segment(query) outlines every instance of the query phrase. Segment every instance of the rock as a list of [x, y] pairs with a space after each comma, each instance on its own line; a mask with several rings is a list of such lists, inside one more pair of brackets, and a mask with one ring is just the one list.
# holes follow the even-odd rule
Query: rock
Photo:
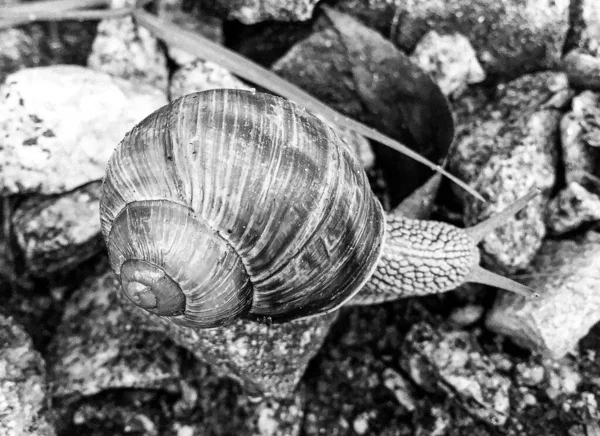
[[475, 51], [466, 37], [458, 33], [446, 35], [441, 35], [432, 29], [419, 42], [410, 56], [411, 60], [431, 75], [446, 96], [452, 95], [456, 96], [461, 94], [466, 89], [468, 85], [482, 82], [487, 77], [478, 60]]
[[135, 24], [131, 16], [122, 18], [103, 20], [98, 24], [98, 33], [94, 41], [87, 63], [91, 69], [102, 72], [134, 82], [150, 85], [166, 93], [168, 78], [167, 59], [157, 39], [152, 36], [148, 30]]
[[450, 322], [459, 327], [465, 327], [473, 324], [477, 322], [483, 316], [484, 312], [484, 308], [480, 305], [472, 304], [468, 304], [468, 305], [456, 308], [452, 312], [449, 317]]
[[529, 387], [539, 386], [543, 382], [545, 375], [545, 371], [544, 366], [540, 364], [536, 364], [532, 362], [523, 362], [516, 365], [516, 377], [519, 385], [531, 386]]
[[42, 276], [49, 275], [57, 271], [66, 271], [72, 269], [101, 251], [104, 246], [100, 233], [99, 205], [101, 182], [94, 182], [83, 187], [57, 197], [40, 198], [32, 197], [24, 201], [15, 211], [13, 217], [13, 230], [27, 266], [28, 271], [35, 275]]
[[[51, 25], [36, 23], [0, 30], [0, 85], [10, 73], [26, 68], [59, 63], [84, 64], [94, 38], [96, 26], [94, 22], [60, 21]], [[21, 0], [5, 0], [0, 2], [0, 8], [14, 4], [18, 4]]]
[[404, 407], [407, 411], [412, 412], [417, 408], [416, 400], [415, 400], [412, 387], [406, 379], [396, 371], [388, 367], [383, 374], [384, 385], [392, 392], [398, 401], [398, 403]]
[[109, 156], [128, 130], [150, 113], [167, 102], [165, 93], [144, 85], [132, 83], [78, 66], [61, 65], [56, 66], [25, 69], [11, 75], [0, 89], [0, 135], [3, 139], [0, 151], [0, 195], [34, 193], [50, 194], [68, 191], [103, 177]]
[[254, 24], [263, 21], [271, 20], [276, 21], [302, 21], [310, 19], [314, 8], [319, 0], [237, 0], [233, 2], [225, 0], [212, 0], [211, 7], [215, 13], [228, 20], [238, 20], [245, 24]]
[[535, 188], [540, 189], [544, 195], [537, 197], [521, 212], [483, 239], [482, 247], [486, 261], [513, 273], [527, 266], [539, 248], [545, 233], [544, 216], [547, 196], [554, 185], [556, 176], [556, 154], [555, 145], [558, 140], [558, 126], [561, 112], [548, 104], [559, 91], [568, 87], [565, 74], [548, 72], [525, 76], [514, 81], [499, 90], [499, 97], [457, 127], [455, 143], [449, 158], [451, 169], [487, 199], [487, 203], [477, 202], [457, 187], [454, 192], [462, 199], [465, 208], [464, 219], [466, 225], [473, 225], [500, 211]]
[[111, 296], [104, 297], [109, 308], [103, 308], [104, 312], [115, 313], [109, 318], [118, 325], [130, 325], [130, 321], [146, 330], [165, 332], [171, 339], [191, 352], [198, 358], [210, 364], [221, 374], [229, 376], [242, 383], [248, 394], [257, 397], [270, 396], [280, 398], [290, 398], [308, 363], [319, 349], [331, 325], [337, 317], [336, 313], [281, 324], [267, 325], [248, 321], [240, 320], [229, 326], [210, 329], [193, 329], [175, 325], [166, 318], [160, 318], [136, 306], [124, 296], [119, 283], [110, 271], [95, 281], [93, 292]]
[[595, 222], [600, 220], [600, 197], [588, 191], [576, 182], [571, 182], [567, 187], [560, 191], [556, 197], [548, 204], [548, 213], [546, 219], [546, 224], [549, 231], [555, 235], [560, 235], [577, 229], [584, 224]]
[[0, 83], [2, 83], [8, 74], [23, 68], [32, 66], [35, 62], [36, 57], [40, 57], [39, 48], [38, 46], [43, 34], [38, 26], [37, 27], [32, 29], [29, 33], [20, 28], [11, 28], [0, 31]]
[[254, 89], [245, 84], [227, 70], [220, 66], [211, 62], [206, 62], [196, 58], [194, 61], [183, 66], [176, 71], [171, 78], [170, 91], [171, 100], [174, 100], [187, 94], [211, 89], [222, 88], [244, 89], [249, 90]]
[[495, 426], [502, 426], [507, 420], [510, 408], [509, 391], [511, 383], [509, 379], [498, 373], [492, 360], [478, 350], [475, 338], [465, 331], [451, 330], [443, 326], [435, 328], [424, 321], [413, 326], [406, 338], [402, 348], [401, 363], [414, 382], [429, 392], [444, 392], [457, 397], [460, 404], [476, 417]]
[[[157, 392], [141, 390], [117, 390], [117, 391], [102, 393], [84, 400], [76, 404], [72, 414], [65, 415], [64, 434], [74, 434], [78, 435], [89, 434], [139, 435], [150, 436], [158, 436], [165, 433], [159, 431], [162, 417], [156, 413], [158, 408], [164, 410], [166, 399], [158, 397]], [[161, 407], [156, 405], [158, 401], [162, 401]], [[70, 422], [65, 421], [71, 416]]]
[[598, 91], [600, 91], [600, 57], [596, 57], [588, 54], [580, 50], [576, 49], [568, 53], [564, 58], [562, 62], [562, 68], [566, 73], [572, 86]]
[[410, 52], [427, 32], [434, 30], [440, 34], [460, 33], [466, 36], [477, 52], [477, 56], [487, 74], [496, 74], [511, 78], [527, 73], [556, 68], [560, 60], [569, 25], [569, 0], [506, 0], [499, 2], [491, 2], [487, 0], [461, 0], [449, 2], [445, 0], [409, 0], [405, 1], [373, 0], [344, 0], [337, 3], [336, 7], [355, 15], [368, 25], [376, 28], [400, 47]]
[[437, 405], [425, 412], [427, 417], [423, 422], [419, 422], [416, 427], [415, 436], [442, 436], [449, 434], [452, 421], [450, 414], [442, 407]]
[[8, 436], [55, 436], [55, 430], [49, 418], [46, 373], [44, 360], [38, 351], [34, 349], [30, 338], [11, 318], [0, 314], [0, 417], [0, 434]]
[[600, 54], [600, 4], [594, 0], [575, 0], [571, 2], [571, 27], [570, 32], [572, 34], [569, 42], [571, 46], [580, 47], [590, 54], [596, 56]]
[[510, 337], [519, 344], [554, 358], [560, 358], [574, 350], [578, 342], [600, 319], [600, 301], [597, 297], [597, 290], [600, 285], [600, 277], [597, 272], [600, 267], [600, 235], [594, 232], [588, 232], [585, 236], [574, 240], [545, 241], [532, 266], [532, 279], [524, 282], [538, 291], [541, 298], [531, 299], [515, 298], [507, 293], [502, 294], [487, 317], [486, 325], [492, 330]]
[[563, 116], [560, 124], [563, 161], [565, 169], [565, 178], [568, 184], [574, 182], [582, 185], [590, 190], [598, 192], [597, 184], [592, 180], [598, 172], [600, 161], [600, 94], [589, 91], [584, 91], [573, 99], [571, 111]]
[[128, 388], [149, 389], [166, 388], [181, 377], [177, 347], [162, 334], [142, 329], [127, 318], [111, 289], [115, 282], [111, 275], [104, 275], [85, 283], [66, 303], [61, 322], [49, 347], [48, 353], [50, 365], [49, 372], [54, 388], [53, 393], [54, 397], [67, 397], [90, 396], [108, 389], [121, 389]]
[[306, 399], [304, 395], [294, 395], [291, 399], [278, 401], [273, 400], [262, 402], [255, 413], [257, 417], [256, 424], [253, 434], [263, 436], [295, 436], [300, 434], [303, 416], [304, 416], [304, 403]]

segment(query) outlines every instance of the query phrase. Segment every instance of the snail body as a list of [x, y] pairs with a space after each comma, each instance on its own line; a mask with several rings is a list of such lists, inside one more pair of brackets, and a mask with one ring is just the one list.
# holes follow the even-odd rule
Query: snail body
[[470, 280], [486, 283], [529, 294], [529, 289], [480, 268], [477, 243], [481, 236], [525, 204], [527, 198], [487, 222], [471, 229], [461, 229], [442, 222], [410, 220], [394, 213], [386, 215], [372, 193], [362, 167], [344, 141], [320, 119], [291, 102], [271, 95], [246, 91], [218, 89], [187, 95], [151, 114], [128, 133], [109, 161], [101, 203], [101, 223], [112, 266], [128, 298], [139, 306], [178, 325], [196, 328], [209, 328], [228, 324], [239, 318], [282, 322], [333, 311], [350, 300], [372, 303], [398, 297], [446, 291]]

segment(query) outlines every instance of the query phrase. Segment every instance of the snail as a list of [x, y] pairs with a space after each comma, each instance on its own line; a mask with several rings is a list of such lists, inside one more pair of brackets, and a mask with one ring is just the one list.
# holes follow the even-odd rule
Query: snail
[[102, 188], [101, 211], [102, 232], [108, 248], [111, 267], [120, 279], [123, 292], [134, 304], [177, 325], [198, 329], [228, 325], [238, 319], [279, 323], [335, 311], [351, 299], [366, 304], [402, 297], [444, 292], [467, 282], [480, 282], [529, 296], [535, 295], [532, 289], [479, 267], [478, 241], [486, 234], [524, 206], [533, 194], [516, 201], [511, 207], [482, 223], [465, 230], [443, 222], [408, 219], [395, 213], [386, 214], [371, 191], [366, 174], [348, 146], [329, 125], [296, 104], [272, 95], [250, 91], [219, 89], [189, 94], [150, 114], [127, 134], [110, 159]]

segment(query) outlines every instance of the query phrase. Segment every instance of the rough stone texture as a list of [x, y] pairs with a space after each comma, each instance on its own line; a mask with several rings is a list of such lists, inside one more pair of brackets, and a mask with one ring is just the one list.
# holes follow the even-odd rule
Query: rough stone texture
[[199, 59], [196, 59], [178, 69], [172, 76], [170, 86], [170, 95], [171, 101], [190, 93], [219, 88], [245, 89], [250, 90], [253, 88], [245, 84], [227, 70], [217, 64], [210, 62], [206, 62]]
[[104, 246], [100, 234], [99, 205], [101, 182], [95, 182], [58, 197], [41, 198], [33, 197], [26, 200], [13, 213], [13, 229], [19, 246], [22, 251], [28, 269], [32, 274], [41, 276], [48, 275], [60, 270], [64, 271], [75, 268], [82, 262], [88, 259], [102, 250]]
[[238, 20], [245, 24], [252, 24], [267, 20], [280, 21], [301, 21], [310, 19], [318, 0], [233, 0], [210, 0], [205, 4], [208, 11], [212, 10], [226, 19], [230, 19]]
[[545, 235], [544, 214], [548, 194], [555, 182], [556, 153], [555, 146], [558, 140], [558, 128], [561, 112], [554, 105], [556, 101], [554, 97], [568, 87], [565, 74], [548, 72], [524, 76], [498, 90], [499, 94], [496, 100], [474, 114], [458, 127], [455, 144], [450, 157], [450, 166], [454, 172], [488, 200], [486, 204], [475, 201], [461, 190], [455, 189], [456, 194], [462, 198], [465, 209], [464, 221], [468, 225], [473, 225], [500, 211], [535, 188], [541, 189], [543, 195], [537, 197], [522, 211], [503, 226], [484, 238], [482, 246], [486, 260], [509, 271], [513, 271], [526, 267], [537, 252]]
[[485, 73], [478, 61], [475, 52], [468, 39], [460, 34], [441, 35], [432, 29], [419, 42], [410, 56], [411, 60], [431, 75], [446, 96], [458, 96], [471, 84], [482, 82], [486, 77]]
[[358, 17], [369, 25], [376, 28], [405, 50], [412, 51], [420, 39], [430, 30], [434, 30], [441, 34], [460, 33], [467, 37], [475, 49], [479, 59], [487, 73], [513, 77], [526, 73], [555, 68], [560, 60], [569, 25], [569, 0], [504, 0], [500, 1], [478, 0], [460, 0], [451, 2], [444, 0], [414, 0], [400, 1], [378, 0], [340, 0], [336, 6]]
[[568, 183], [576, 182], [591, 190], [598, 192], [598, 185], [591, 179], [599, 174], [600, 152], [600, 94], [589, 91], [584, 91], [572, 100], [572, 110], [563, 117], [560, 124], [562, 149], [565, 172], [565, 178]]
[[115, 282], [111, 275], [104, 275], [89, 281], [80, 288], [66, 303], [61, 322], [53, 338], [48, 350], [49, 372], [53, 387], [53, 396], [59, 397], [82, 396], [90, 396], [108, 389], [137, 388], [142, 389], [163, 388], [181, 377], [177, 347], [162, 334], [141, 329], [126, 317], [114, 293], [110, 291]]
[[[95, 22], [87, 22], [62, 21], [49, 24], [36, 23], [0, 30], [0, 85], [9, 74], [24, 68], [61, 63], [67, 63], [84, 64], [95, 34]], [[19, 0], [0, 1], [0, 7], [19, 3]]]
[[106, 20], [101, 21], [98, 26], [98, 33], [94, 41], [91, 53], [88, 58], [88, 68], [138, 83], [144, 83], [166, 92], [168, 79], [167, 59], [157, 39], [153, 37], [147, 29], [136, 25], [131, 17]]
[[586, 235], [575, 240], [545, 241], [532, 266], [533, 278], [525, 283], [539, 291], [541, 297], [537, 299], [525, 299], [504, 293], [496, 303], [492, 311], [487, 317], [486, 324], [492, 330], [509, 336], [520, 345], [533, 349], [555, 358], [559, 358], [574, 350], [580, 340], [600, 318], [600, 301], [597, 291], [600, 285], [600, 277], [597, 272], [600, 267], [600, 235], [589, 231]]
[[458, 396], [460, 403], [475, 416], [495, 426], [502, 426], [507, 421], [510, 405], [509, 394], [510, 380], [498, 372], [492, 360], [477, 348], [475, 339], [468, 332], [443, 328], [434, 328], [430, 324], [423, 322], [415, 325], [406, 337], [400, 358], [403, 366], [415, 383], [429, 392], [437, 392], [441, 391]]
[[0, 195], [37, 192], [45, 194], [65, 192], [103, 177], [109, 156], [127, 131], [147, 115], [167, 102], [165, 94], [151, 87], [128, 82], [83, 67], [61, 65], [20, 70], [10, 76], [0, 90], [0, 137], [2, 141], [0, 148]]
[[593, 90], [600, 91], [600, 57], [593, 56], [586, 53], [581, 50], [575, 49], [568, 53], [564, 58], [562, 62], [562, 68], [568, 75], [570, 83], [575, 87], [579, 87]]
[[412, 412], [417, 408], [416, 400], [415, 399], [413, 389], [409, 382], [398, 372], [388, 367], [383, 373], [383, 383], [395, 396], [399, 404], [403, 406], [407, 411]]
[[[303, 374], [309, 361], [319, 349], [331, 325], [336, 318], [337, 313], [281, 324], [267, 325], [241, 320], [229, 326], [211, 329], [195, 330], [174, 325], [166, 319], [155, 316], [134, 305], [123, 294], [116, 277], [109, 271], [95, 282], [95, 292], [110, 296], [107, 303], [114, 312], [113, 318], [120, 316], [145, 325], [147, 329], [163, 331], [178, 344], [189, 350], [198, 358], [214, 366], [220, 373], [234, 378], [243, 384], [247, 393], [252, 396], [272, 396], [280, 398], [290, 397]], [[124, 309], [126, 315], [121, 315], [120, 306]]]
[[549, 232], [555, 235], [560, 235], [577, 229], [584, 224], [596, 222], [600, 220], [600, 197], [588, 191], [582, 186], [576, 182], [571, 182], [567, 187], [560, 191], [558, 195], [549, 203], [546, 224]]
[[257, 417], [255, 427], [253, 434], [263, 436], [295, 436], [300, 434], [306, 399], [304, 395], [296, 395], [288, 401], [277, 401], [273, 400], [269, 401], [265, 401], [260, 404], [256, 412]]
[[47, 396], [47, 387], [45, 365], [40, 353], [34, 349], [30, 338], [11, 318], [0, 314], [0, 434], [7, 436], [55, 436], [55, 430], [47, 416], [49, 403]]
[[581, 4], [581, 17], [586, 26], [583, 34], [587, 48], [593, 53], [600, 54], [600, 3], [593, 0], [579, 0], [572, 2]]
[[469, 304], [464, 306], [458, 307], [452, 311], [449, 317], [449, 321], [454, 325], [461, 327], [465, 327], [471, 325], [475, 323], [481, 319], [484, 313], [484, 309], [481, 305], [473, 304]]
[[589, 54], [596, 55], [600, 55], [600, 4], [594, 0], [573, 0], [571, 3], [571, 22], [570, 37], [568, 41], [569, 46], [579, 47]]

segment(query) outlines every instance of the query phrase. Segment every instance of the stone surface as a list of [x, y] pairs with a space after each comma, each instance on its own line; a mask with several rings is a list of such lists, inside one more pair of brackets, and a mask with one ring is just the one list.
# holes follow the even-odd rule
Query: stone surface
[[552, 199], [548, 206], [548, 214], [546, 218], [546, 224], [549, 232], [555, 235], [560, 235], [577, 229], [584, 224], [593, 223], [600, 220], [600, 198], [595, 194], [588, 191], [582, 186], [576, 182], [571, 182], [568, 186], [560, 191], [556, 197]]
[[599, 174], [600, 152], [600, 94], [589, 91], [585, 91], [573, 98], [571, 111], [563, 116], [560, 125], [561, 142], [563, 151], [562, 156], [565, 169], [565, 178], [568, 184], [574, 182], [598, 193], [598, 184], [592, 179]]
[[49, 399], [47, 395], [47, 386], [45, 364], [43, 359], [39, 352], [33, 348], [32, 342], [28, 335], [11, 318], [0, 313], [0, 434], [7, 436], [55, 436], [55, 430], [49, 418]]
[[132, 83], [78, 66], [59, 65], [22, 70], [10, 76], [0, 90], [0, 135], [3, 139], [0, 149], [0, 195], [37, 192], [45, 194], [65, 192], [103, 177], [108, 158], [124, 134], [147, 115], [167, 102], [165, 93], [148, 86]]
[[596, 91], [600, 91], [600, 57], [590, 55], [581, 50], [575, 49], [568, 53], [564, 58], [562, 62], [562, 68], [568, 75], [570, 83], [575, 87], [579, 87]]
[[26, 200], [13, 212], [13, 230], [27, 266], [28, 271], [35, 275], [43, 276], [59, 271], [66, 271], [74, 268], [102, 250], [104, 246], [100, 233], [99, 205], [101, 182], [95, 182], [57, 197], [42, 198], [32, 197]]
[[310, 19], [314, 8], [319, 0], [237, 0], [233, 1], [223, 0], [212, 0], [207, 4], [207, 9], [212, 10], [226, 19], [231, 20], [233, 19], [238, 20], [245, 24], [252, 24], [267, 20], [280, 21], [301, 21]]
[[137, 26], [131, 17], [124, 18], [104, 20], [98, 24], [98, 32], [93, 44], [87, 63], [89, 68], [137, 83], [143, 83], [154, 87], [166, 93], [168, 78], [167, 59], [157, 39], [153, 37], [147, 29]]
[[582, 49], [586, 52], [592, 55], [600, 55], [600, 4], [594, 0], [573, 0], [571, 3], [571, 22], [570, 37], [568, 43], [572, 46], [578, 47]]
[[413, 390], [409, 382], [398, 372], [388, 367], [383, 373], [383, 384], [393, 393], [397, 400], [407, 411], [412, 412], [417, 408], [417, 406]]
[[[8, 75], [21, 69], [44, 65], [63, 63], [84, 64], [95, 34], [95, 23], [89, 22], [65, 21], [61, 22], [55, 22], [50, 25], [37, 23], [0, 30], [0, 85]], [[0, 2], [0, 6], [19, 3], [15, 1]]]
[[546, 240], [532, 266], [532, 279], [524, 282], [539, 292], [541, 298], [533, 299], [526, 299], [503, 293], [486, 319], [488, 328], [510, 337], [519, 344], [555, 358], [559, 358], [574, 350], [580, 340], [600, 318], [600, 300], [597, 293], [600, 282], [598, 271], [600, 267], [600, 235], [591, 231], [585, 235], [574, 240]]
[[206, 62], [199, 59], [196, 59], [191, 62], [184, 65], [175, 72], [171, 79], [169, 91], [171, 100], [174, 100], [187, 94], [211, 89], [222, 88], [244, 89], [251, 90], [253, 88], [245, 84], [227, 70], [217, 64], [210, 62]]
[[544, 218], [547, 196], [554, 185], [556, 176], [558, 129], [561, 111], [554, 107], [555, 96], [568, 87], [566, 77], [561, 73], [546, 72], [522, 77], [499, 89], [497, 99], [475, 113], [457, 128], [456, 140], [449, 159], [452, 170], [486, 198], [487, 204], [475, 201], [463, 191], [457, 188], [455, 192], [463, 200], [465, 225], [473, 225], [500, 211], [535, 188], [542, 190], [542, 195], [537, 197], [521, 212], [483, 239], [482, 247], [486, 261], [512, 272], [527, 266], [539, 248], [546, 232]]
[[431, 75], [446, 96], [458, 96], [471, 84], [479, 83], [486, 79], [486, 75], [477, 58], [474, 50], [469, 41], [464, 35], [458, 34], [441, 35], [433, 30], [423, 36], [410, 56], [411, 60]]
[[467, 37], [477, 52], [477, 56], [487, 74], [498, 74], [512, 78], [525, 73], [555, 68], [560, 60], [569, 25], [569, 0], [506, 0], [492, 2], [488, 0], [459, 0], [450, 2], [445, 0], [414, 0], [400, 1], [378, 0], [341, 0], [335, 6], [355, 15], [369, 25], [376, 28], [402, 48], [410, 52], [428, 31], [433, 30], [441, 34], [461, 33]]
[[114, 294], [111, 290], [114, 283], [112, 276], [105, 275], [88, 281], [67, 301], [61, 321], [48, 350], [49, 374], [53, 387], [53, 397], [69, 397], [90, 396], [109, 389], [121, 389], [128, 388], [149, 389], [164, 388], [181, 377], [178, 348], [161, 333], [148, 331], [131, 322], [125, 315]]
[[144, 325], [144, 329], [165, 332], [171, 339], [191, 352], [198, 358], [212, 365], [219, 373], [232, 377], [241, 382], [249, 395], [260, 397], [271, 396], [282, 398], [291, 397], [310, 360], [319, 349], [331, 325], [336, 318], [337, 313], [281, 324], [267, 325], [241, 320], [229, 326], [211, 329], [195, 330], [173, 324], [166, 319], [155, 316], [134, 305], [123, 294], [116, 278], [112, 273], [108, 272], [94, 282], [93, 288], [85, 293], [85, 298], [92, 299], [95, 292], [104, 296], [106, 307], [101, 310], [113, 313], [109, 327], [113, 325], [127, 324], [125, 320], [130, 320], [136, 325]]
[[465, 327], [471, 325], [475, 323], [481, 319], [484, 313], [484, 309], [482, 306], [475, 304], [469, 304], [464, 306], [455, 308], [452, 312], [449, 317], [449, 321], [454, 325], [461, 327]]
[[474, 337], [465, 331], [451, 330], [442, 326], [435, 328], [427, 323], [423, 322], [415, 325], [408, 334], [402, 348], [401, 363], [414, 382], [429, 392], [445, 392], [451, 395], [456, 395], [460, 404], [476, 417], [494, 426], [501, 426], [506, 423], [510, 410], [509, 390], [511, 383], [508, 378], [498, 373], [493, 361], [478, 348]]

